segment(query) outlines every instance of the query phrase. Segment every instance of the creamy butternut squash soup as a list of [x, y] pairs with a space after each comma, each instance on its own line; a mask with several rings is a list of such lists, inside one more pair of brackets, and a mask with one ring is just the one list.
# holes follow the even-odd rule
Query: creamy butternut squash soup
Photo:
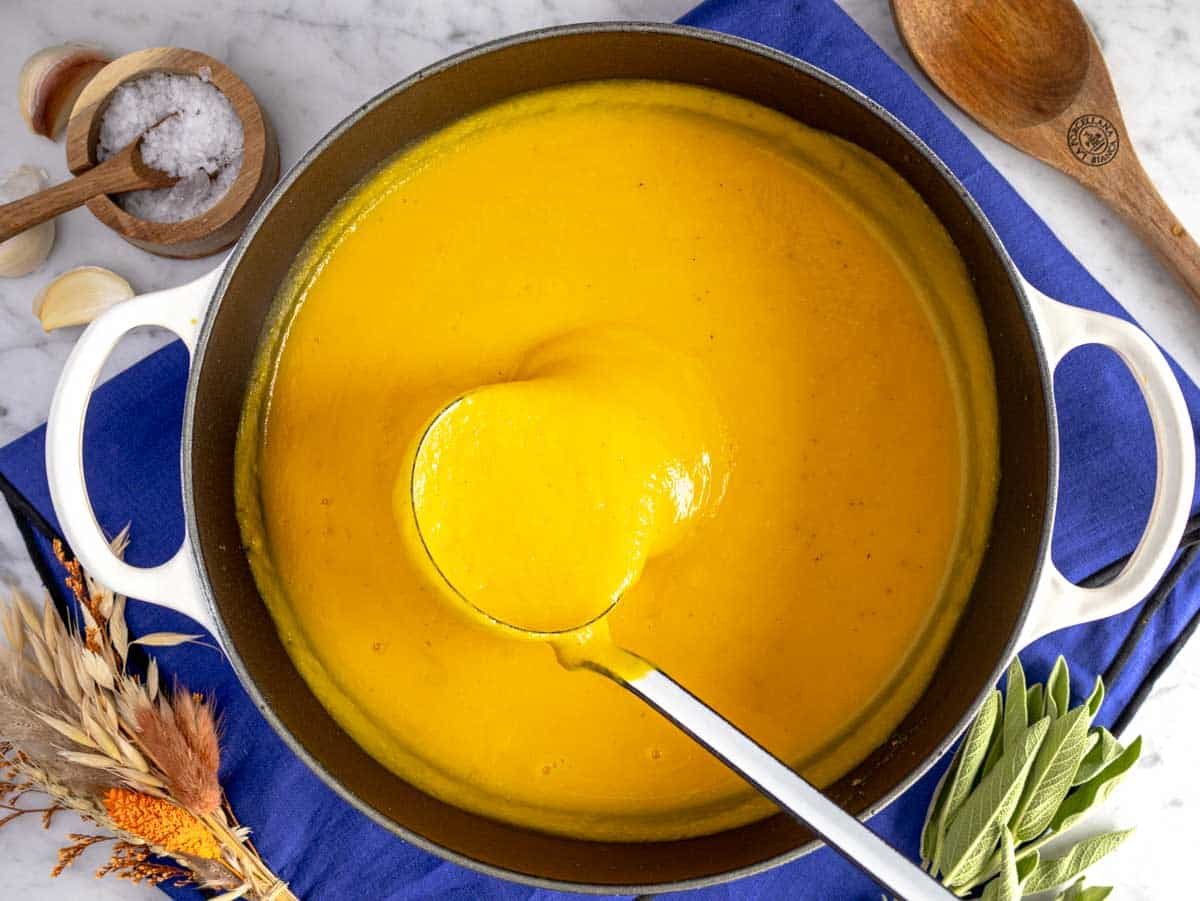
[[892, 169], [858, 147], [737, 97], [669, 82], [612, 81], [563, 87], [518, 97], [466, 118], [403, 152], [367, 179], [331, 214], [292, 269], [245, 408], [238, 450], [238, 504], [247, 551], [265, 602], [300, 673], [346, 732], [395, 773], [452, 804], [531, 828], [598, 840], [666, 839], [708, 833], [766, 816], [773, 808], [679, 730], [607, 678], [562, 667], [548, 643], [516, 639], [470, 615], [431, 574], [429, 550], [447, 580], [499, 618], [548, 633], [600, 616], [615, 643], [655, 662], [819, 786], [843, 776], [889, 736], [925, 688], [965, 602], [986, 541], [997, 477], [996, 415], [990, 356], [969, 278], [949, 236], [919, 197]]
[[414, 449], [412, 465], [402, 467], [395, 488], [395, 513], [402, 529], [412, 520], [438, 574], [453, 591], [491, 620], [527, 633], [563, 633], [588, 625], [607, 612], [638, 579], [649, 558], [667, 553], [683, 540], [697, 517], [714, 515], [728, 480], [731, 453], [711, 385], [697, 361], [636, 330], [608, 327], [579, 330], [540, 346], [526, 358], [511, 381], [476, 390], [454, 401], [435, 418]]

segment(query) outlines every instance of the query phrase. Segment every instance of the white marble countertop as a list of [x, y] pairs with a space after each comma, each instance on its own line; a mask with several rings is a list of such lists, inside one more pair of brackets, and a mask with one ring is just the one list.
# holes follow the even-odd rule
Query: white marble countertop
[[[152, 45], [187, 46], [222, 58], [251, 85], [275, 122], [285, 167], [357, 104], [416, 69], [447, 54], [495, 37], [546, 25], [602, 19], [673, 20], [694, 4], [688, 0], [327, 0], [5, 0], [0, 15], [0, 171], [28, 162], [44, 167], [56, 181], [66, 174], [62, 148], [26, 132], [15, 105], [16, 76], [22, 61], [39, 48], [68, 40], [94, 41], [119, 54]], [[1200, 4], [1193, 0], [1081, 0], [1109, 61], [1130, 132], [1149, 172], [1183, 221], [1200, 230]], [[1147, 736], [1148, 748], [1137, 770], [1090, 825], [1138, 826], [1138, 831], [1116, 856], [1097, 867], [1094, 882], [1116, 884], [1119, 898], [1159, 899], [1194, 894], [1195, 821], [1200, 814], [1200, 733], [1200, 643], [1193, 643], [1162, 680], [1132, 727]], [[1091, 270], [1189, 372], [1200, 380], [1200, 313], [1126, 228], [1074, 183], [983, 133], [937, 98]], [[0, 445], [43, 421], [55, 379], [78, 330], [44, 335], [29, 310], [33, 295], [55, 274], [74, 265], [99, 264], [118, 270], [142, 292], [175, 285], [203, 273], [212, 263], [167, 261], [134, 249], [103, 228], [84, 210], [60, 218], [56, 249], [42, 270], [24, 279], [0, 281]], [[158, 893], [111, 880], [93, 881], [94, 861], [87, 858], [56, 882], [48, 878], [61, 837], [72, 825], [60, 819], [50, 835], [22, 820], [0, 831], [0, 898], [151, 898]], [[892, 25], [886, 0], [842, 0], [844, 6], [879, 43], [913, 72]], [[0, 513], [0, 582], [14, 581], [34, 589], [35, 578], [7, 515]], [[127, 339], [113, 367], [129, 363], [162, 342], [161, 335], [143, 334]]]

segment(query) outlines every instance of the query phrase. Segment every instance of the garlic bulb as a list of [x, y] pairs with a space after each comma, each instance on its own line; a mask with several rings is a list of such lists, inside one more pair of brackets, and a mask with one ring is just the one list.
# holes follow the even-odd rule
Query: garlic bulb
[[33, 311], [47, 332], [67, 326], [86, 324], [116, 303], [133, 297], [134, 293], [128, 281], [110, 270], [94, 266], [83, 266], [66, 271], [50, 282], [34, 300]]
[[67, 123], [75, 102], [86, 83], [112, 59], [97, 47], [79, 43], [67, 43], [46, 48], [35, 54], [26, 61], [20, 72], [18, 94], [21, 112], [31, 130], [36, 134], [55, 139]]
[[[0, 277], [19, 277], [31, 273], [41, 265], [49, 254], [55, 239], [55, 223], [51, 220], [26, 230], [0, 244]], [[8, 203], [42, 190], [47, 185], [46, 173], [41, 169], [24, 165], [0, 179], [0, 204]]]

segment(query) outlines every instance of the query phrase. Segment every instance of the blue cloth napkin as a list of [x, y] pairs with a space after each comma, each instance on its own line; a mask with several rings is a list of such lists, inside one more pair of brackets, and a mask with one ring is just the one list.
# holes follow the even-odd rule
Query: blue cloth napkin
[[[212, 692], [223, 715], [225, 738], [222, 778], [237, 814], [251, 827], [263, 856], [300, 897], [312, 899], [543, 899], [561, 896], [474, 874], [402, 842], [342, 802], [298, 761], [257, 713], [222, 657], [213, 650], [195, 646], [157, 651], [162, 671], [181, 674], [190, 688]], [[682, 21], [751, 38], [813, 62], [869, 94], [905, 121], [950, 165], [982, 205], [1024, 274], [1046, 293], [1067, 302], [1129, 318], [926, 95], [832, 0], [711, 0]], [[1155, 475], [1155, 452], [1145, 408], [1125, 368], [1104, 350], [1081, 350], [1061, 365], [1056, 378], [1064, 464], [1053, 556], [1070, 578], [1087, 576], [1132, 550], [1148, 512]], [[130, 560], [144, 566], [164, 561], [183, 537], [178, 470], [179, 434], [187, 366], [186, 352], [176, 343], [110, 381], [96, 393], [86, 433], [85, 465], [98, 518], [109, 531], [134, 523]], [[688, 893], [689, 901], [743, 898], [878, 899], [878, 889], [832, 852], [825, 849], [771, 872], [721, 887]], [[1042, 679], [1059, 652], [1071, 660], [1074, 692], [1079, 697], [1111, 660], [1140, 612], [1135, 610], [1119, 617], [1066, 630], [1041, 640], [1022, 655], [1032, 678]], [[1200, 605], [1194, 574], [1158, 609], [1100, 716], [1111, 723]], [[0, 451], [0, 468], [38, 509], [53, 518], [43, 463], [44, 429], [38, 429]], [[870, 823], [874, 829], [914, 857], [924, 812], [943, 763]], [[187, 620], [153, 606], [131, 603], [127, 617], [134, 632], [192, 629]], [[1177, 369], [1194, 420], [1200, 425], [1200, 391]], [[169, 889], [176, 898], [199, 897], [189, 890]], [[48, 555], [44, 542], [35, 542], [35, 554]]]

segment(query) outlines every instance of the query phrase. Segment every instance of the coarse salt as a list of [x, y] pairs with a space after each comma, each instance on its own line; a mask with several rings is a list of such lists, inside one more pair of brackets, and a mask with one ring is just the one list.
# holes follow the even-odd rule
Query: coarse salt
[[109, 159], [142, 135], [141, 156], [148, 165], [181, 179], [172, 187], [117, 194], [116, 201], [130, 214], [149, 221], [176, 222], [192, 218], [213, 207], [232, 185], [242, 164], [244, 137], [242, 125], [228, 98], [202, 72], [201, 76], [154, 73], [123, 84], [114, 90], [101, 119], [97, 152], [99, 160]]

